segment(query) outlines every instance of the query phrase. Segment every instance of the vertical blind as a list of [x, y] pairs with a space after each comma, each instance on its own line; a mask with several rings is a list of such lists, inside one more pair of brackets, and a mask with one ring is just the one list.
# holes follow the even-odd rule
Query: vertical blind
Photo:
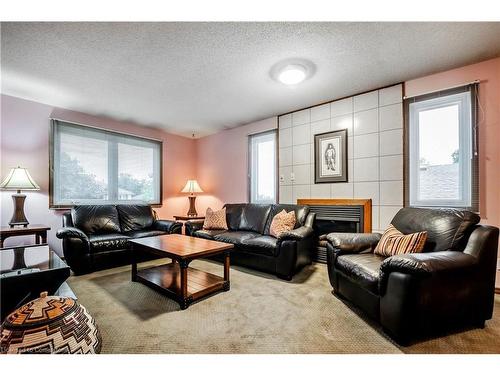
[[70, 123], [52, 119], [51, 177], [50, 181], [51, 201], [51, 206], [64, 206], [76, 204], [95, 203], [104, 203], [141, 201], [153, 204], [161, 204], [161, 158], [162, 142], [158, 141]]

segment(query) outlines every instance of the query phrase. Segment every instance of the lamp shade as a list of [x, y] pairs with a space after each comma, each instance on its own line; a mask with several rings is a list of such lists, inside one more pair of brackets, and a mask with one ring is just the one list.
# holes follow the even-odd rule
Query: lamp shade
[[18, 168], [12, 168], [7, 176], [0, 185], [0, 188], [6, 190], [40, 190], [40, 188], [33, 179], [26, 168], [16, 167]]
[[181, 192], [186, 193], [199, 193], [203, 192], [203, 191], [196, 180], [188, 180], [185, 186], [181, 191]]

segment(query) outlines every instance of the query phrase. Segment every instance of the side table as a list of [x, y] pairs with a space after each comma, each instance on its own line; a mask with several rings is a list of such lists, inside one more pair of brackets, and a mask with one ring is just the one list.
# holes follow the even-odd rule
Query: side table
[[173, 216], [176, 221], [180, 221], [183, 222], [182, 233], [185, 234], [185, 227], [184, 223], [189, 220], [202, 220], [206, 218], [203, 216], [195, 216], [179, 215], [175, 215]]
[[0, 227], [0, 248], [3, 248], [3, 243], [5, 239], [16, 236], [35, 235], [35, 244], [47, 243], [47, 231], [51, 229], [51, 228], [45, 225], [39, 224], [31, 224], [26, 227], [14, 227], [4, 226]]

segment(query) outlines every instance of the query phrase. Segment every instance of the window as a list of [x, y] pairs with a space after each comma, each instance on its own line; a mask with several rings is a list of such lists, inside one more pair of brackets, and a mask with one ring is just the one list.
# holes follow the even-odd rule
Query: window
[[161, 204], [161, 164], [162, 142], [69, 123], [56, 120], [52, 120], [51, 174], [50, 183], [50, 206], [54, 208], [70, 206], [75, 204], [96, 203], [110, 203], [128, 201], [138, 201], [156, 204]]
[[250, 203], [276, 203], [277, 199], [276, 188], [277, 190], [276, 175], [277, 150], [276, 143], [276, 130], [249, 136], [249, 179]]
[[406, 104], [407, 110], [407, 151], [408, 158], [407, 193], [410, 206], [447, 207], [456, 207], [472, 209], [477, 211], [478, 200], [477, 185], [477, 150], [475, 146], [475, 90], [467, 89], [458, 89], [410, 99]]

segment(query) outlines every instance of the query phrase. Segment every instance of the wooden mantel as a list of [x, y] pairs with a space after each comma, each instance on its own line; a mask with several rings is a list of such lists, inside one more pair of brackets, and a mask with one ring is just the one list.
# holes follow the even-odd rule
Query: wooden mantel
[[363, 232], [368, 233], [372, 232], [372, 199], [297, 199], [297, 204], [304, 205], [315, 205], [348, 206], [363, 206], [364, 223], [363, 224]]

